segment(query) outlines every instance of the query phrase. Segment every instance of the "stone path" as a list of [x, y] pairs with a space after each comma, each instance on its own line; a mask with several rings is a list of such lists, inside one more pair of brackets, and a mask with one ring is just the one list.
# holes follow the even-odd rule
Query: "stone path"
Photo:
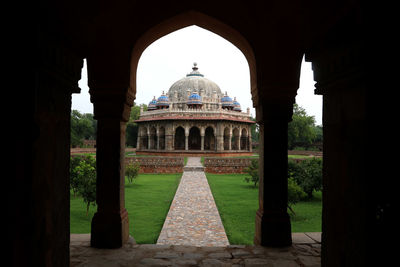
[[295, 233], [292, 235], [293, 245], [289, 247], [279, 248], [272, 248], [257, 246], [231, 245], [224, 247], [205, 247], [149, 244], [135, 244], [132, 239], [121, 248], [117, 249], [98, 249], [90, 247], [90, 234], [71, 234], [70, 245], [70, 267], [110, 267], [119, 266], [123, 267], [130, 266], [194, 266], [217, 267], [255, 267], [260, 266], [267, 267], [271, 266], [276, 267], [317, 267], [321, 266], [321, 262], [320, 254], [321, 250], [320, 237], [321, 233]]
[[184, 172], [169, 211], [158, 239], [157, 244], [162, 245], [178, 245], [201, 246], [227, 246], [229, 243], [213, 197], [201, 164], [199, 157], [189, 157], [187, 164], [184, 168]]

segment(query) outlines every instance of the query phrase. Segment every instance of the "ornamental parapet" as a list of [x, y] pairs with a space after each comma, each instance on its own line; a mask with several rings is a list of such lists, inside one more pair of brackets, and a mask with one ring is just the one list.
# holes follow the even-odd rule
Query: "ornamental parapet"
[[198, 119], [216, 119], [239, 120], [249, 122], [251, 122], [251, 116], [249, 113], [234, 111], [222, 110], [212, 111], [208, 110], [196, 109], [166, 109], [160, 110], [146, 111], [142, 112], [140, 118], [137, 122], [150, 120], [161, 119], [189, 119], [193, 118]]

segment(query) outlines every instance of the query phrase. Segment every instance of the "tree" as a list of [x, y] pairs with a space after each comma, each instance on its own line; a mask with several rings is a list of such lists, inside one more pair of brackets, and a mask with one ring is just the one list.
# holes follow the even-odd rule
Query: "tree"
[[77, 167], [79, 166], [81, 159], [81, 157], [71, 157], [70, 162], [70, 186], [73, 191], [74, 198], [79, 191], [80, 182], [79, 178], [80, 178]]
[[72, 110], [71, 115], [71, 146], [74, 147], [81, 146], [83, 142], [84, 139], [95, 139], [96, 137], [97, 124], [93, 117], [93, 114], [82, 114], [78, 111], [76, 110]]
[[252, 161], [251, 159], [251, 163], [249, 167], [244, 170], [250, 175], [250, 177], [246, 177], [244, 178], [247, 183], [252, 182], [254, 183], [254, 187], [257, 187], [257, 185], [259, 181], [259, 171], [258, 173], [259, 164], [258, 160], [253, 159]]
[[314, 116], [308, 116], [305, 110], [301, 107], [294, 103], [292, 121], [288, 125], [288, 149], [292, 149], [297, 146], [304, 147], [309, 147], [313, 142], [317, 135], [317, 134], [314, 128], [315, 126], [315, 120]]
[[147, 105], [145, 104], [136, 105], [134, 102], [134, 106], [131, 108], [131, 112], [129, 120], [127, 124], [126, 133], [126, 144], [127, 146], [136, 147], [137, 143], [138, 129], [138, 125], [134, 121], [138, 119], [139, 119], [140, 113], [140, 109], [143, 108], [143, 111], [147, 111]]
[[[259, 125], [256, 123], [255, 123], [251, 125], [251, 134], [252, 142], [257, 142], [258, 144], [259, 138]], [[256, 121], [256, 119], [252, 117], [251, 118], [252, 121]]]
[[311, 200], [312, 194], [314, 190], [322, 190], [322, 159], [314, 157], [313, 158], [300, 161], [298, 164], [293, 161], [288, 161], [288, 172], [290, 175], [302, 189], [306, 193], [306, 197]]
[[132, 183], [134, 179], [138, 176], [140, 168], [140, 166], [139, 162], [135, 161], [136, 162], [131, 162], [126, 166], [125, 171], [125, 176], [129, 177], [128, 178], [129, 183]]
[[96, 162], [94, 157], [87, 155], [81, 159], [76, 169], [77, 177], [79, 181], [79, 192], [83, 199], [83, 200], [87, 205], [86, 216], [88, 216], [89, 208], [91, 204], [95, 205], [96, 199]]

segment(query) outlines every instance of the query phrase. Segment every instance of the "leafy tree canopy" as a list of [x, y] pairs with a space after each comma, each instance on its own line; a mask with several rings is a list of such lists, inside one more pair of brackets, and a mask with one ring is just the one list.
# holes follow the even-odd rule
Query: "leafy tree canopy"
[[311, 146], [315, 142], [322, 141], [322, 126], [315, 126], [315, 120], [314, 116], [310, 116], [306, 113], [305, 109], [301, 107], [294, 103], [292, 121], [288, 125], [288, 148], [292, 149], [295, 147], [303, 147], [307, 148]]

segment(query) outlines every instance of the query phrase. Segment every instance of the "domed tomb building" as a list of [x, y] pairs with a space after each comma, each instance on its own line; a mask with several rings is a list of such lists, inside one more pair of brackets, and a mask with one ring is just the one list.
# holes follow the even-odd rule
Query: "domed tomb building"
[[161, 96], [150, 101], [146, 112], [141, 110], [139, 119], [135, 121], [138, 125], [137, 154], [194, 154], [198, 155], [211, 154], [217, 156], [221, 156], [233, 154], [251, 154], [251, 124], [255, 123], [250, 118], [250, 111], [248, 107], [246, 112], [242, 112], [240, 104], [236, 98], [232, 99], [225, 91], [224, 95], [219, 86], [199, 72], [195, 62], [192, 71], [183, 78], [174, 83], [165, 95], [163, 91]]

